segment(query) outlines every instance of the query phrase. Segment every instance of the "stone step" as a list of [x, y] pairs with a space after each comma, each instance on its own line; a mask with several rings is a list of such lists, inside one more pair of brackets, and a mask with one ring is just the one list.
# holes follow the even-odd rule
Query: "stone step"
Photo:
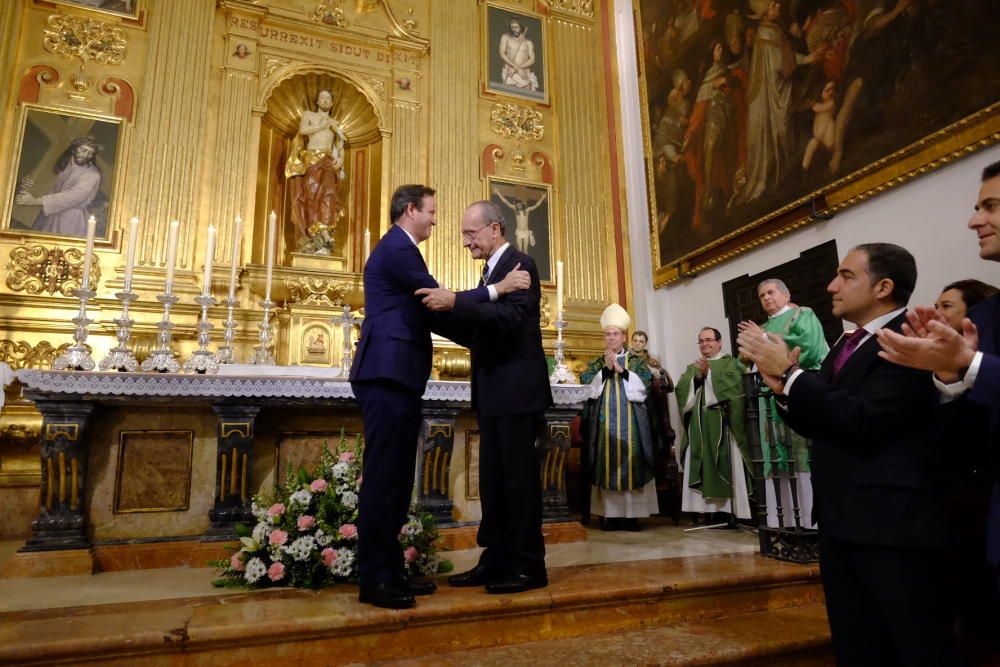
[[828, 667], [834, 665], [830, 642], [830, 634], [824, 604], [814, 603], [793, 608], [776, 609], [630, 631], [462, 651], [423, 657], [374, 663], [373, 667], [505, 667], [560, 665], [578, 667], [628, 665], [656, 665], [666, 667], [688, 667], [736, 665], [780, 665], [784, 667]]
[[[453, 589], [440, 580], [441, 591], [419, 599], [417, 608], [400, 611], [379, 609], [357, 603], [357, 587], [340, 586], [320, 591], [277, 589], [181, 599], [8, 613], [0, 616], [0, 664], [94, 663], [104, 665], [253, 664], [339, 665], [439, 655], [467, 650], [674, 626], [769, 610], [790, 609], [822, 601], [817, 568], [765, 559], [753, 553], [706, 556], [549, 568], [549, 587], [511, 596], [492, 596], [479, 589]], [[207, 576], [206, 571], [177, 568], [178, 576]]]

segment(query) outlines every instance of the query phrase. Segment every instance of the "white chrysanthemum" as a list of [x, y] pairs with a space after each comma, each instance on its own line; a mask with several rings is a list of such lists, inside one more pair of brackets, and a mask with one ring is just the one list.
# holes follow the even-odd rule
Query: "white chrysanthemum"
[[318, 544], [324, 547], [328, 546], [333, 542], [333, 537], [325, 533], [322, 529], [318, 529], [315, 534], [314, 538]]
[[265, 519], [267, 515], [267, 510], [268, 508], [260, 506], [256, 502], [252, 502], [251, 506], [251, 510], [254, 517], [259, 521], [261, 521]]
[[292, 505], [296, 505], [302, 507], [308, 506], [312, 498], [312, 493], [307, 489], [302, 489], [292, 494], [289, 498], [289, 503]]
[[253, 584], [257, 582], [260, 578], [266, 574], [267, 569], [263, 561], [258, 558], [252, 558], [246, 563], [244, 577], [248, 583]]
[[293, 557], [296, 561], [304, 561], [308, 559], [316, 547], [316, 540], [311, 536], [307, 535], [298, 538], [289, 545], [284, 547], [284, 551]]
[[423, 532], [423, 527], [421, 522], [415, 518], [411, 516], [410, 520], [405, 524], [401, 530], [401, 533], [408, 536], [413, 536], [418, 535]]
[[348, 491], [343, 493], [341, 497], [342, 504], [349, 509], [353, 509], [357, 507], [358, 501], [358, 495], [352, 491]]
[[271, 527], [269, 523], [259, 522], [252, 531], [252, 539], [258, 544], [265, 544], [271, 532]]
[[340, 461], [333, 466], [331, 470], [332, 476], [336, 479], [341, 481], [346, 480], [350, 477], [350, 465], [348, 462]]
[[338, 551], [338, 558], [329, 568], [331, 573], [335, 576], [346, 578], [350, 578], [354, 570], [355, 554], [352, 550], [342, 549]]

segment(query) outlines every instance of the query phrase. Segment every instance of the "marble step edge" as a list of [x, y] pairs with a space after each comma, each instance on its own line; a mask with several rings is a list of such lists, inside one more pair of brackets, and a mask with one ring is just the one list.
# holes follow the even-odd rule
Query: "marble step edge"
[[[221, 661], [256, 647], [293, 645], [304, 651], [321, 646], [332, 663], [411, 656], [414, 642], [433, 652], [616, 631], [815, 602], [821, 598], [817, 569], [768, 561], [754, 555], [732, 555], [551, 568], [549, 588], [512, 596], [490, 596], [477, 589], [448, 589], [422, 600], [416, 609], [399, 611], [377, 609], [357, 604], [355, 587], [345, 586], [323, 591], [270, 591], [263, 597], [250, 593], [178, 601], [159, 601], [143, 610], [140, 603], [107, 606], [103, 609], [63, 610], [65, 615], [25, 618], [11, 613], [0, 618], [0, 664], [41, 664], [69, 659], [101, 661], [182, 652], [216, 653]], [[64, 630], [53, 637], [55, 627]]]

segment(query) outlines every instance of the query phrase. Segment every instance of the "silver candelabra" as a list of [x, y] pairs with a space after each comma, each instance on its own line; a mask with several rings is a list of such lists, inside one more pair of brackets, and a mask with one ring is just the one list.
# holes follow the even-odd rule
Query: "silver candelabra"
[[564, 363], [564, 355], [565, 343], [563, 337], [563, 330], [567, 323], [560, 313], [555, 325], [558, 331], [554, 354], [555, 362], [555, 367], [550, 377], [550, 383], [555, 384], [573, 384], [577, 383], [577, 378], [568, 368]]
[[174, 326], [170, 319], [170, 311], [173, 304], [179, 301], [179, 297], [175, 296], [168, 291], [157, 296], [157, 300], [163, 304], [164, 311], [162, 320], [158, 323], [157, 348], [151, 352], [150, 356], [141, 363], [141, 370], [146, 371], [171, 372], [178, 372], [181, 368], [171, 348], [172, 332]]
[[85, 344], [88, 334], [88, 327], [94, 321], [87, 317], [86, 308], [86, 303], [95, 296], [97, 292], [87, 287], [75, 289], [73, 293], [80, 301], [80, 307], [77, 316], [72, 319], [74, 326], [74, 344], [68, 348], [54, 361], [53, 366], [54, 370], [81, 370], [86, 371], [93, 370], [95, 364], [89, 349]]
[[269, 299], [264, 299], [258, 303], [263, 308], [264, 312], [262, 322], [258, 324], [259, 334], [259, 344], [255, 349], [251, 359], [251, 363], [257, 365], [271, 365], [275, 364], [275, 356], [273, 350], [270, 320], [271, 315], [270, 312], [274, 307], [277, 304]]
[[137, 370], [138, 363], [132, 350], [128, 347], [133, 321], [129, 316], [129, 309], [132, 302], [138, 299], [138, 295], [127, 287], [124, 291], [118, 292], [114, 295], [122, 303], [122, 311], [119, 318], [115, 319], [116, 329], [117, 346], [111, 349], [106, 357], [99, 362], [99, 370], [104, 371], [115, 370], [123, 372], [133, 372]]
[[234, 347], [235, 331], [238, 325], [234, 318], [234, 309], [237, 304], [237, 300], [234, 295], [231, 295], [221, 302], [226, 306], [227, 310], [226, 318], [223, 323], [224, 331], [224, 345], [220, 347], [217, 353], [217, 360], [219, 364], [234, 364], [236, 360]]
[[218, 372], [219, 361], [217, 355], [208, 350], [211, 332], [214, 327], [208, 320], [208, 311], [216, 302], [215, 298], [207, 294], [203, 294], [194, 300], [201, 308], [201, 315], [196, 326], [199, 347], [185, 363], [183, 368], [186, 373], [214, 374]]

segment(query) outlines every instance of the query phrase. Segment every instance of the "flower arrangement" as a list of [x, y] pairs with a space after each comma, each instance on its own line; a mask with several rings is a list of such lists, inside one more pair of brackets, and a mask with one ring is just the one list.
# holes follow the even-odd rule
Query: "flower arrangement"
[[[284, 486], [279, 486], [273, 494], [260, 494], [253, 499], [252, 512], [258, 523], [251, 529], [239, 523], [235, 528], [242, 546], [228, 559], [210, 562], [220, 570], [221, 578], [212, 583], [217, 586], [261, 587], [282, 586], [317, 588], [340, 583], [357, 581], [357, 518], [362, 466], [360, 440], [356, 439], [352, 448], [347, 448], [343, 431], [337, 453], [325, 448], [318, 471], [310, 473], [301, 468], [296, 472], [289, 467]], [[408, 575], [424, 576], [451, 571], [453, 564], [436, 556], [438, 533], [433, 517], [428, 514], [417, 516], [411, 512], [399, 535]]]

